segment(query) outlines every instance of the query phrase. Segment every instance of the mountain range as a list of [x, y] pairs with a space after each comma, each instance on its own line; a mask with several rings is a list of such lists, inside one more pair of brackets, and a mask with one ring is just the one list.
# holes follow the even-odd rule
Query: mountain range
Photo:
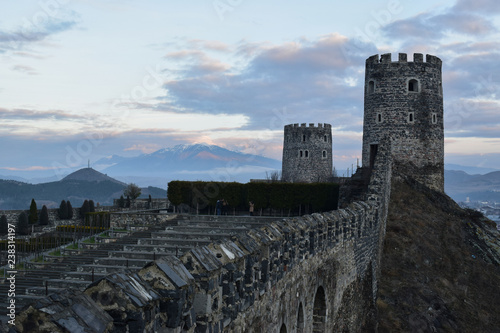
[[172, 148], [165, 148], [152, 153], [128, 158], [115, 155], [98, 160], [94, 166], [118, 179], [128, 182], [132, 180], [141, 185], [143, 182], [160, 181], [164, 184], [154, 184], [163, 188], [171, 180], [209, 180], [247, 182], [251, 179], [257, 178], [261, 179], [266, 178], [266, 173], [277, 170], [281, 170], [281, 161], [261, 156], [233, 151], [215, 145], [195, 144], [193, 145], [178, 145]]
[[[91, 164], [92, 168], [110, 176], [124, 183], [135, 183], [140, 186], [157, 186], [165, 189], [170, 180], [210, 180], [235, 181], [245, 183], [252, 179], [263, 179], [272, 171], [281, 170], [281, 161], [261, 156], [233, 151], [215, 145], [199, 144], [192, 145], [178, 145], [174, 147], [161, 149], [152, 153], [131, 157], [126, 157], [115, 155], [99, 159]], [[36, 184], [60, 180], [61, 178], [46, 171], [44, 177], [40, 174], [35, 175], [38, 178], [26, 177], [26, 172], [0, 175], [0, 179], [7, 179]], [[68, 174], [77, 170], [78, 169], [68, 169]]]
[[[27, 179], [18, 175], [0, 176], [0, 179], [8, 179], [12, 182], [1, 182], [12, 190], [12, 184], [19, 183], [31, 183], [29, 191], [35, 193], [40, 189], [33, 184], [43, 185], [44, 188], [62, 181], [66, 183], [84, 181], [101, 182], [109, 182], [111, 188], [115, 188], [118, 196], [125, 184], [134, 183], [144, 188], [151, 186], [166, 189], [168, 182], [172, 180], [198, 180], [233, 181], [245, 183], [252, 179], [264, 179], [273, 171], [281, 171], [281, 161], [261, 156], [232, 151], [215, 145], [199, 144], [191, 145], [178, 145], [174, 147], [161, 149], [149, 154], [144, 154], [134, 157], [126, 157], [115, 155], [100, 159], [92, 164], [92, 168], [85, 168], [74, 172], [62, 179], [58, 178], [54, 175], [44, 178], [33, 178]], [[445, 174], [445, 192], [457, 201], [465, 201], [467, 197], [474, 201], [493, 201], [500, 202], [500, 171], [490, 168], [469, 167], [451, 164], [447, 164]], [[1, 203], [6, 201], [6, 194], [0, 187], [0, 208], [6, 206]], [[110, 197], [101, 197], [102, 203], [109, 202]], [[100, 171], [99, 176], [93, 171]], [[82, 188], [86, 187], [84, 182]]]

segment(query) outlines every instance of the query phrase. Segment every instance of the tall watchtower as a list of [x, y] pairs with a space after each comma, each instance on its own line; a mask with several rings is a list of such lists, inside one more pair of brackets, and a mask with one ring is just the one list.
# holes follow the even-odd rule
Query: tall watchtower
[[319, 123], [317, 127], [311, 122], [308, 127], [304, 122], [303, 124], [292, 124], [284, 126], [284, 137], [282, 167], [282, 180], [288, 182], [305, 182], [307, 183], [328, 181], [333, 176], [332, 141], [331, 125]]
[[444, 137], [443, 120], [442, 67], [442, 61], [435, 56], [427, 55], [425, 63], [422, 54], [415, 53], [413, 62], [407, 61], [407, 54], [400, 53], [398, 61], [392, 61], [391, 54], [384, 54], [379, 58], [377, 54], [366, 59], [364, 110], [363, 142], [362, 163], [363, 167], [373, 167], [374, 161], [380, 140], [385, 137], [389, 137], [392, 142], [393, 156], [395, 160], [408, 164], [413, 164], [416, 178], [428, 186], [440, 191], [444, 191]]

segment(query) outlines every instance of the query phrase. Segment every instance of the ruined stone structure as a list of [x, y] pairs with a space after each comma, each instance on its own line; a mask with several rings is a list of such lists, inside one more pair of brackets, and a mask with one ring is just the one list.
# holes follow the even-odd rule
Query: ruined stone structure
[[319, 124], [316, 128], [314, 123], [310, 123], [308, 127], [305, 123], [302, 124], [292, 124], [284, 126], [284, 137], [282, 167], [282, 180], [288, 182], [304, 182], [308, 183], [317, 182], [324, 182], [330, 180], [332, 176], [332, 136], [330, 124]]
[[441, 71], [442, 63], [440, 59], [431, 55], [427, 55], [425, 63], [422, 54], [416, 53], [412, 62], [407, 61], [407, 54], [400, 53], [398, 61], [391, 61], [391, 54], [384, 54], [379, 58], [377, 54], [366, 59], [363, 140], [362, 164], [364, 168], [372, 166], [380, 140], [385, 137], [392, 138], [394, 159], [400, 162], [411, 164], [415, 167], [415, 176], [418, 180], [432, 188], [444, 192], [444, 142], [442, 76]]

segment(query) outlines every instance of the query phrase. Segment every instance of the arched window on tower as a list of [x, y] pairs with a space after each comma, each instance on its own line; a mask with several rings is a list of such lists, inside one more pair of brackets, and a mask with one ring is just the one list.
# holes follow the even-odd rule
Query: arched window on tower
[[375, 92], [375, 81], [371, 80], [370, 80], [368, 84], [368, 93], [371, 94]]
[[302, 141], [305, 142], [306, 140], [306, 135], [302, 135]]
[[382, 115], [381, 113], [377, 113], [376, 120], [377, 123], [382, 123], [383, 121]]
[[408, 122], [410, 123], [414, 123], [414, 112], [409, 112], [408, 115]]
[[326, 150], [323, 150], [322, 153], [322, 157], [325, 158], [327, 157], [327, 153]]
[[308, 158], [309, 157], [309, 153], [307, 149], [305, 152], [305, 157]]
[[408, 91], [411, 92], [419, 92], [419, 84], [418, 80], [414, 79], [412, 79], [408, 81]]
[[301, 149], [299, 152], [299, 156], [302, 157], [303, 157], [303, 152]]
[[431, 120], [432, 124], [437, 124], [437, 113], [431, 113]]

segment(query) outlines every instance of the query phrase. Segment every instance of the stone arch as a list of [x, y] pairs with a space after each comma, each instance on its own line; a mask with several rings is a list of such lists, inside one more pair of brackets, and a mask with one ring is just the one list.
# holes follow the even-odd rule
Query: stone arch
[[304, 311], [303, 308], [302, 302], [300, 302], [298, 309], [297, 315], [296, 332], [299, 333], [304, 333], [305, 329]]
[[361, 280], [361, 293], [363, 301], [367, 311], [362, 319], [361, 324], [361, 332], [375, 332], [374, 328], [377, 324], [376, 311], [377, 284], [375, 267], [376, 263], [373, 261], [371, 261], [367, 264], [365, 273]]
[[285, 323], [283, 323], [280, 329], [280, 332], [278, 333], [287, 333], [287, 329]]
[[325, 332], [326, 326], [326, 321], [327, 307], [325, 291], [323, 287], [319, 286], [316, 293], [314, 300], [313, 313], [313, 328], [312, 333], [321, 333]]

